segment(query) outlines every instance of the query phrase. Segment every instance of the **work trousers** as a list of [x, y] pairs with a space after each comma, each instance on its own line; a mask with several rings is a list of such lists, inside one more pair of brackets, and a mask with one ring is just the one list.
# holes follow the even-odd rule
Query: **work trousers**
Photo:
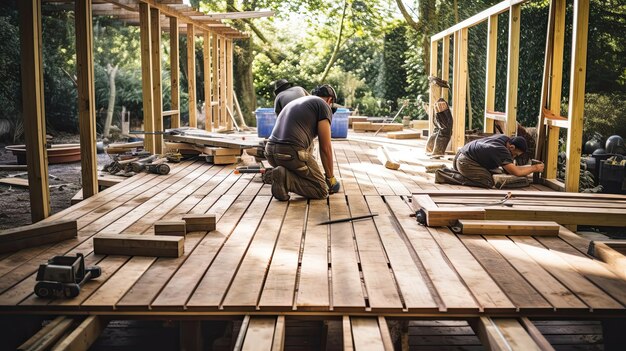
[[467, 179], [467, 183], [463, 185], [476, 186], [486, 188], [492, 188], [494, 185], [494, 181], [492, 173], [477, 162], [468, 157], [464, 153], [458, 152], [454, 161], [454, 169], [458, 171], [461, 175]]
[[295, 193], [309, 199], [325, 199], [328, 195], [328, 188], [324, 177], [315, 159], [311, 153], [312, 148], [305, 150], [292, 145], [268, 142], [265, 151], [265, 155], [268, 161], [273, 167], [282, 166], [286, 169], [286, 185], [287, 191]]
[[452, 133], [453, 121], [450, 109], [449, 108], [443, 111], [435, 113], [435, 118], [433, 122], [434, 128], [432, 135], [428, 139], [426, 147], [426, 152], [431, 152], [435, 155], [444, 155], [450, 141]]

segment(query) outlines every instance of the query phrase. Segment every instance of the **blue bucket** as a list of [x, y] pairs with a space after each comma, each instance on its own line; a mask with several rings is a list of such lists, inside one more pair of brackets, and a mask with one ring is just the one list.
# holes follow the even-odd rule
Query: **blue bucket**
[[346, 138], [348, 133], [348, 118], [351, 113], [349, 109], [345, 108], [338, 108], [336, 112], [333, 115], [331, 125], [331, 138]]
[[256, 116], [257, 126], [257, 133], [259, 138], [266, 138], [270, 136], [274, 127], [276, 120], [276, 115], [273, 108], [258, 108], [255, 112]]

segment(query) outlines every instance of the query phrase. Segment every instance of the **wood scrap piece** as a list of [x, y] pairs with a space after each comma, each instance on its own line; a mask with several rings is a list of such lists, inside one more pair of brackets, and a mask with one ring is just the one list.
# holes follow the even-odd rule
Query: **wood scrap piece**
[[4, 164], [0, 164], [0, 171], [27, 171], [27, 165], [16, 165]]
[[154, 227], [154, 231], [155, 235], [165, 235], [184, 236], [186, 233], [186, 222], [183, 220], [175, 220], [173, 221], [159, 221], [155, 222]]
[[400, 132], [388, 132], [387, 134], [387, 138], [392, 139], [419, 139], [421, 136], [420, 132], [410, 131], [402, 131]]
[[72, 205], [74, 205], [82, 201], [83, 199], [83, 190], [82, 188], [71, 198], [70, 203]]
[[400, 168], [400, 163], [394, 160], [386, 149], [385, 147], [379, 147], [377, 151], [377, 155], [380, 162], [388, 169], [396, 170]]
[[28, 189], [29, 185], [28, 179], [6, 177], [4, 178], [0, 178], [0, 183], [12, 186], [26, 187]]
[[63, 316], [59, 316], [45, 326], [39, 331], [16, 349], [22, 351], [46, 350], [61, 338], [71, 326], [73, 322], [73, 319]]
[[233, 164], [237, 162], [238, 160], [237, 156], [231, 155], [215, 156], [207, 155], [205, 160], [209, 163], [212, 163], [216, 165]]
[[143, 256], [180, 257], [184, 251], [184, 237], [176, 236], [165, 236], [161, 235], [157, 236], [147, 235], [121, 234], [99, 234], [93, 238], [94, 251], [96, 254], [115, 255]]
[[364, 121], [362, 122], [354, 122], [352, 123], [352, 127], [355, 132], [366, 132], [372, 130], [372, 123], [370, 122]]
[[458, 224], [462, 234], [495, 235], [520, 235], [543, 236], [557, 236], [559, 232], [560, 227], [558, 223], [551, 221], [515, 221], [511, 220], [507, 221], [501, 220], [475, 220], [461, 219]]
[[204, 153], [208, 155], [215, 156], [240, 156], [242, 153], [242, 149], [238, 148], [234, 148], [214, 147], [205, 147], [203, 150]]
[[477, 207], [439, 207], [437, 208], [424, 208], [423, 210], [426, 216], [425, 224], [428, 226], [450, 226], [455, 224], [459, 219], [466, 219], [485, 220], [485, 209]]
[[606, 263], [610, 267], [612, 271], [623, 279], [626, 279], [626, 257], [620, 252], [616, 250], [611, 246], [610, 241], [598, 242], [600, 241], [591, 241], [589, 249], [589, 253], [598, 259]]
[[182, 218], [186, 224], [186, 228], [187, 232], [200, 231], [212, 231], [216, 229], [216, 214], [187, 214]]
[[76, 220], [57, 221], [42, 223], [36, 223], [31, 225], [0, 231], [0, 253], [14, 251], [29, 247], [51, 243], [55, 243], [59, 241], [75, 238], [77, 235], [77, 224]]
[[485, 207], [486, 219], [507, 220], [519, 220], [546, 221], [551, 220], [563, 225], [592, 225], [607, 226], [626, 227], [626, 209], [602, 208], [559, 207], [533, 206], [524, 206], [522, 207]]

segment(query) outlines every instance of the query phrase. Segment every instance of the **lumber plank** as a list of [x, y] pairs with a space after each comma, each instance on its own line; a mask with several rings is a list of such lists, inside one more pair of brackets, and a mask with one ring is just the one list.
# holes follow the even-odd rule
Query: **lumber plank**
[[0, 164], [0, 171], [27, 171], [27, 165], [16, 165], [4, 164]]
[[164, 139], [169, 141], [180, 142], [184, 142], [197, 145], [217, 147], [232, 148], [237, 148], [242, 149], [254, 147], [258, 146], [258, 142], [253, 141], [232, 139], [227, 138], [223, 137], [221, 138], [196, 135], [198, 136], [186, 135], [164, 135]]
[[206, 156], [206, 160], [207, 162], [212, 163], [216, 165], [220, 165], [233, 164], [238, 162], [238, 157], [233, 155], [218, 155], [216, 156]]
[[276, 317], [258, 317], [254, 316], [250, 318], [248, 327], [245, 333], [244, 341], [242, 347], [242, 351], [271, 350], [275, 331], [276, 321]]
[[184, 248], [184, 237], [159, 235], [159, 236], [124, 234], [99, 234], [93, 238], [94, 244], [94, 252], [97, 254], [126, 255], [133, 256], [148, 256], [179, 257], [182, 255]]
[[503, 291], [504, 291], [509, 299], [513, 302], [517, 309], [548, 309], [552, 307], [533, 287], [527, 280], [514, 269], [505, 258], [500, 255], [488, 242], [481, 237], [476, 235], [461, 235], [459, 237], [462, 242]]
[[22, 351], [42, 351], [47, 349], [60, 339], [69, 329], [73, 323], [73, 319], [63, 316], [59, 316], [45, 326], [25, 342], [18, 347], [17, 350]]
[[[212, 232], [204, 238], [159, 293], [154, 301], [151, 305], [153, 309], [182, 309], [195, 289], [195, 288], [226, 239], [230, 236], [235, 227], [252, 201], [252, 197], [239, 197], [228, 209], [219, 220], [216, 231]], [[232, 202], [232, 199], [226, 199], [224, 201]]]
[[0, 184], [2, 184], [14, 186], [24, 187], [28, 188], [29, 186], [29, 181], [28, 179], [16, 178], [0, 178]]
[[[428, 228], [428, 230], [450, 261], [456, 271], [460, 276], [472, 293], [484, 311], [505, 311], [515, 309], [514, 305], [508, 297], [500, 288], [490, 275], [484, 270], [480, 264], [464, 246], [456, 236], [447, 228]], [[546, 307], [544, 303], [537, 307]]]
[[421, 133], [420, 132], [406, 131], [403, 131], [399, 132], [389, 132], [386, 134], [387, 138], [392, 139], [420, 139], [421, 135]]
[[[531, 191], [513, 190], [509, 191], [503, 190], [485, 190], [465, 189], [462, 193], [463, 196], [480, 196], [497, 197], [501, 198], [511, 192], [513, 198], [522, 197], [555, 198], [592, 199], [601, 201], [602, 200], [626, 200], [626, 195], [610, 194], [579, 193], [548, 191]], [[443, 196], [458, 196], [459, 192], [456, 190], [425, 190], [419, 193], [424, 193], [434, 197]]]
[[385, 347], [377, 319], [372, 317], [350, 317], [350, 319], [355, 351], [364, 351], [385, 350]]
[[385, 317], [379, 315], [377, 319], [385, 351], [392, 351], [395, 349], [393, 343], [393, 342], [389, 328], [386, 321]]
[[[390, 272], [387, 259], [383, 248], [373, 219], [359, 220], [352, 223], [360, 260], [363, 277], [371, 309], [374, 310], [390, 310], [392, 309], [401, 310], [403, 306], [392, 275]], [[348, 196], [350, 216], [354, 217], [359, 215], [366, 214], [370, 212], [363, 196]]]
[[54, 346], [52, 350], [56, 351], [67, 350], [71, 351], [86, 350], [94, 343], [100, 334], [106, 327], [109, 324], [105, 317], [91, 315], [87, 317], [83, 322], [66, 337]]
[[458, 220], [465, 219], [483, 220], [486, 216], [487, 209], [476, 207], [440, 207], [436, 208], [425, 208], [423, 209], [426, 215], [426, 225], [430, 227], [447, 226], [454, 225]]
[[291, 310], [294, 305], [294, 299], [296, 279], [298, 268], [298, 263], [307, 206], [306, 201], [301, 200], [297, 201], [291, 200], [278, 238], [259, 304], [260, 309], [277, 310], [282, 309]]
[[55, 243], [75, 238], [77, 237], [77, 223], [74, 219], [69, 221], [59, 221], [44, 223], [39, 223], [12, 229], [5, 230], [0, 233], [0, 253], [10, 252], [41, 245]]
[[541, 351], [541, 349], [534, 341], [518, 321], [511, 318], [498, 318], [480, 317], [478, 320], [478, 336], [486, 347], [490, 350], [532, 350]]
[[352, 329], [350, 317], [346, 315], [345, 314], [342, 318], [342, 322], [343, 350], [346, 351], [354, 351], [354, 344], [352, 334]]
[[390, 156], [388, 151], [383, 147], [379, 147], [377, 150], [377, 156], [379, 161], [388, 169], [396, 170], [400, 168], [400, 164], [396, 161]]
[[276, 321], [275, 330], [273, 338], [273, 342], [271, 351], [283, 351], [285, 347], [285, 335], [286, 329], [285, 316], [282, 315], [277, 317]]
[[203, 150], [204, 153], [208, 155], [215, 156], [239, 156], [243, 153], [241, 148], [234, 148], [214, 147], [205, 147]]
[[459, 222], [459, 226], [462, 234], [495, 235], [520, 235], [543, 236], [558, 236], [560, 226], [558, 223], [550, 221], [512, 221], [490, 220], [473, 220], [461, 219]]
[[[355, 244], [354, 242], [352, 225], [348, 222], [330, 224], [330, 253], [332, 306], [334, 309], [357, 308], [365, 308], [365, 300], [363, 294]], [[350, 216], [345, 197], [338, 197], [334, 196], [329, 198], [330, 215], [331, 220], [341, 218], [345, 218]]]
[[614, 249], [610, 243], [606, 242], [594, 242], [594, 251], [593, 255], [601, 261], [605, 263], [610, 267], [613, 272], [623, 279], [626, 279], [626, 256], [620, 252]]
[[440, 308], [443, 311], [461, 310], [464, 311], [477, 311], [479, 307], [472, 294], [460, 279], [457, 272], [452, 268], [440, 247], [430, 234], [427, 228], [421, 226], [413, 219], [408, 216], [412, 213], [410, 208], [400, 197], [384, 197], [396, 219], [399, 223], [410, 243], [414, 251], [422, 263], [427, 274], [443, 304]]
[[187, 231], [186, 226], [186, 222], [182, 220], [174, 221], [175, 220], [166, 221], [163, 220], [155, 222], [154, 227], [154, 231], [155, 235], [162, 235], [185, 236]]
[[554, 347], [550, 343], [543, 335], [539, 329], [535, 325], [531, 320], [526, 317], [522, 317], [517, 321], [521, 324], [528, 334], [538, 346], [542, 351], [554, 351]]
[[215, 230], [216, 226], [216, 214], [185, 214], [182, 218], [186, 225], [186, 232], [201, 231], [211, 231]]
[[513, 207], [512, 208], [498, 207], [489, 207], [485, 208], [485, 219], [508, 220], [534, 220], [543, 221], [552, 220], [562, 225], [594, 225], [607, 226], [626, 227], [626, 209], [601, 209], [572, 207], [550, 208], [535, 206]]
[[258, 196], [253, 201], [230, 236], [226, 241], [204, 275], [187, 303], [187, 308], [204, 307], [215, 307], [220, 306], [244, 256], [269, 204], [271, 197], [267, 196]]
[[329, 208], [325, 199], [321, 200], [310, 200], [309, 204], [308, 217], [306, 228], [306, 234], [302, 253], [300, 274], [298, 282], [298, 290], [296, 298], [296, 305], [298, 309], [306, 309], [323, 308], [330, 306], [329, 283], [328, 254], [328, 237], [329, 227], [326, 225], [318, 225], [318, 223], [329, 220]]
[[[381, 174], [379, 175], [388, 185], [388, 186], [392, 191], [394, 195], [399, 195], [410, 196], [411, 192], [397, 179], [397, 176], [400, 176], [404, 173], [400, 172], [393, 172], [383, 169]], [[367, 154], [372, 164], [376, 164], [374, 160], [376, 157], [373, 152]]]

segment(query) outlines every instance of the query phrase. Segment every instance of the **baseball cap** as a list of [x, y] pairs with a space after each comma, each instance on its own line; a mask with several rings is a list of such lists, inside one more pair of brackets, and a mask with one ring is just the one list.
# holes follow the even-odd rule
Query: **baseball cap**
[[314, 90], [313, 88], [312, 95], [313, 95], [321, 97], [332, 97], [332, 101], [334, 104], [337, 100], [337, 96], [335, 90], [332, 86], [328, 84], [324, 84], [324, 85], [317, 86]]
[[509, 142], [510, 144], [515, 146], [516, 148], [522, 152], [526, 152], [527, 150], [527, 143], [525, 138], [521, 136], [518, 136], [511, 138]]

